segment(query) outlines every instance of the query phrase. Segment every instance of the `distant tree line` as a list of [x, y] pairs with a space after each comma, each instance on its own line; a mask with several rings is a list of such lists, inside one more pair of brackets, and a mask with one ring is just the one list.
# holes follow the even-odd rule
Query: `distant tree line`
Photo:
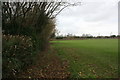
[[57, 35], [59, 36], [53, 35], [55, 36], [51, 38], [54, 39], [83, 39], [96, 38], [119, 38], [120, 36], [120, 35], [116, 35], [104, 36], [93, 36], [90, 34], [83, 34], [82, 36], [78, 36], [68, 33], [69, 34], [62, 36], [64, 35]]

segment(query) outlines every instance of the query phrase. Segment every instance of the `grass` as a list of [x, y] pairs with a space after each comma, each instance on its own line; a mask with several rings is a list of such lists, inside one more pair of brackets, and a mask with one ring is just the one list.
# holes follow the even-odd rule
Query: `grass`
[[118, 40], [116, 39], [89, 39], [85, 40], [67, 40], [55, 41], [51, 41], [52, 44], [53, 42], [52, 46], [56, 51], [57, 55], [62, 59], [64, 60], [68, 60], [69, 62], [69, 66], [68, 71], [72, 72], [71, 73], [71, 78], [115, 78], [119, 75], [117, 75], [118, 69]]

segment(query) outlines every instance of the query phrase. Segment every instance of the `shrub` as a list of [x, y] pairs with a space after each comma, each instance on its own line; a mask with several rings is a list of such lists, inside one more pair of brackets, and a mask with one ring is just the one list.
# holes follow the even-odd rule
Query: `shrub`
[[74, 36], [74, 38], [81, 38], [78, 36]]
[[109, 37], [114, 38], [116, 37], [116, 35], [112, 35]]
[[57, 39], [63, 39], [65, 37], [59, 36], [57, 37], [55, 38]]
[[32, 63], [34, 59], [35, 53], [34, 49], [35, 50], [34, 46], [33, 46], [35, 41], [31, 41], [33, 40], [31, 38], [26, 36], [22, 36], [16, 35], [17, 36], [9, 35], [3, 35], [2, 39], [3, 39], [2, 53], [3, 55], [2, 54], [3, 62], [3, 78], [14, 77], [15, 77], [17, 73], [18, 73], [26, 67], [31, 64], [32, 64]]

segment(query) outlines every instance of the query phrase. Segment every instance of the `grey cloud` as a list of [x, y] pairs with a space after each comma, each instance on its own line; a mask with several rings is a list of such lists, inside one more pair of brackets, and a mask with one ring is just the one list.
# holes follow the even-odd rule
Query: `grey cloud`
[[80, 35], [84, 33], [89, 33], [93, 35], [98, 35], [98, 33], [101, 33], [103, 35], [109, 35], [110, 32], [114, 32], [112, 33], [117, 34], [118, 32], [118, 25], [117, 27], [118, 21], [117, 23], [118, 18], [117, 9], [118, 11], [117, 6], [118, 0], [110, 0], [109, 2], [104, 0], [96, 0], [96, 2], [92, 2], [95, 0], [91, 0], [88, 2], [85, 0], [84, 0], [83, 4], [80, 6], [74, 7], [70, 7], [64, 10], [63, 11], [59, 16], [58, 14], [57, 21], [58, 21], [57, 24], [59, 31], [61, 31], [61, 34], [74, 33], [72, 34]]

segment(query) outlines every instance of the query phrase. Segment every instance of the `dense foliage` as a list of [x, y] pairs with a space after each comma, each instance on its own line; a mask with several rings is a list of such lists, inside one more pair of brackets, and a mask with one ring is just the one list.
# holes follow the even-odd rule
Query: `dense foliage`
[[3, 50], [2, 48], [3, 52], [2, 51], [3, 55], [3, 75], [4, 73], [3, 77], [13, 77], [13, 76], [15, 77], [17, 72], [20, 72], [24, 67], [29, 65], [32, 64], [33, 61], [35, 56], [35, 49], [34, 45], [35, 41], [33, 42], [31, 38], [26, 36], [22, 36], [16, 35], [17, 36], [7, 35], [3, 35]]
[[[53, 18], [52, 20], [51, 17], [47, 16], [44, 11], [46, 9], [42, 7], [40, 7], [40, 5], [45, 7], [46, 2], [45, 4], [44, 2], [39, 4], [39, 3], [19, 2], [4, 2], [2, 7], [2, 11], [3, 19], [2, 17], [3, 25], [3, 46], [2, 50], [3, 56], [3, 78], [13, 77], [17, 76], [15, 75], [20, 72], [28, 66], [32, 64], [33, 64], [34, 60], [35, 60], [35, 56], [41, 51], [45, 49], [48, 44], [49, 38], [52, 33], [53, 30], [55, 26], [55, 22]], [[55, 7], [50, 7], [53, 8]]]

